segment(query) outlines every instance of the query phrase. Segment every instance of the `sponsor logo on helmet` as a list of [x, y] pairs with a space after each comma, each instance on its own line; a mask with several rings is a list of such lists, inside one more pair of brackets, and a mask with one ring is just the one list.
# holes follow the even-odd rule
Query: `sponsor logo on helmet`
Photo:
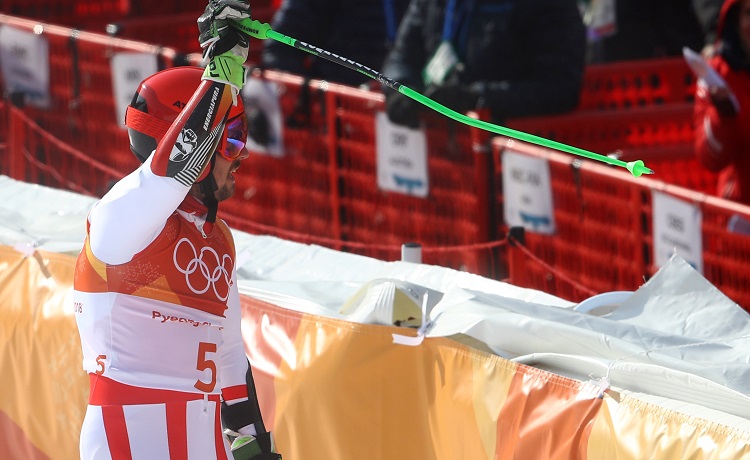
[[170, 154], [170, 160], [174, 162], [182, 162], [188, 159], [196, 148], [197, 142], [197, 135], [193, 130], [188, 128], [189, 129], [183, 129], [178, 136], [177, 140]]

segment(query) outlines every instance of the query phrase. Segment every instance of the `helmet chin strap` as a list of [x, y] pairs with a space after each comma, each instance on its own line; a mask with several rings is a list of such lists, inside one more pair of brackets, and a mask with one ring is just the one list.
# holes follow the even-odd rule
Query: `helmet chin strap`
[[218, 201], [214, 193], [218, 190], [218, 186], [213, 175], [213, 171], [215, 163], [215, 153], [211, 158], [209, 166], [209, 172], [205, 178], [198, 183], [202, 194], [203, 194], [203, 201], [208, 209], [206, 220], [212, 224], [215, 223], [218, 209]]

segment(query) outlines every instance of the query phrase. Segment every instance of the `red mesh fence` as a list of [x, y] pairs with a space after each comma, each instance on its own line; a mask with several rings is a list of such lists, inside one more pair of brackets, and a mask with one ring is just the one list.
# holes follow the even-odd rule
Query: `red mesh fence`
[[[335, 94], [334, 122], [338, 134], [334, 137], [338, 164], [336, 171], [341, 194], [340, 203], [342, 234], [346, 239], [365, 242], [399, 243], [412, 240], [426, 246], [453, 246], [487, 242], [493, 238], [489, 224], [490, 209], [485, 197], [488, 189], [489, 155], [474, 152], [471, 128], [435, 114], [428, 114], [425, 118], [427, 145], [427, 167], [429, 178], [429, 195], [424, 198], [381, 190], [377, 184], [377, 165], [375, 116], [384, 109], [383, 96], [341, 87], [330, 90]], [[495, 256], [484, 251], [459, 255], [448, 261], [448, 255], [441, 255], [441, 264], [478, 273], [500, 275], [492, 270], [498, 266], [490, 260]], [[426, 257], [425, 262], [435, 262]]]
[[[750, 263], [750, 207], [741, 205], [647, 178], [635, 178], [626, 172], [592, 162], [586, 162], [549, 150], [515, 141], [512, 145], [512, 151], [546, 159], [549, 164], [556, 226], [555, 235], [525, 232], [525, 246], [538, 260], [528, 264], [523, 258], [510, 259], [510, 274], [521, 272], [523, 286], [542, 290], [573, 300], [582, 300], [595, 292], [618, 290], [635, 290], [658, 269], [653, 259], [653, 229], [652, 190], [658, 190], [699, 206], [702, 216], [702, 252], [704, 276], [727, 295], [746, 309], [750, 309], [750, 278], [747, 268]], [[501, 154], [509, 147], [502, 138], [493, 143], [495, 173], [499, 183], [501, 175]], [[737, 227], [745, 226], [744, 233], [730, 231], [730, 222], [735, 222]]]
[[587, 66], [585, 73], [578, 111], [602, 110], [617, 110], [659, 105], [669, 105], [693, 101], [696, 79], [682, 57], [671, 57], [638, 61], [627, 61]]
[[284, 157], [276, 157], [251, 151], [251, 156], [235, 175], [237, 184], [235, 196], [222, 205], [223, 213], [236, 215], [259, 224], [277, 227], [300, 233], [329, 238], [337, 238], [341, 235], [337, 228], [334, 199], [337, 192], [336, 187], [332, 185], [330, 174], [330, 155], [327, 120], [325, 114], [328, 102], [326, 93], [320, 90], [320, 84], [316, 82], [307, 87], [301, 78], [277, 72], [264, 72], [264, 78], [278, 86], [281, 109], [285, 116], [295, 113], [302, 92], [307, 90], [311, 93], [307, 107], [303, 109], [307, 115], [304, 124], [296, 128], [285, 127], [283, 134]]
[[[61, 26], [46, 25], [41, 28], [41, 35], [48, 41], [51, 106], [47, 110], [28, 106], [23, 109], [38, 125], [54, 136], [78, 150], [85, 152], [94, 159], [127, 174], [137, 165], [137, 161], [130, 151], [127, 133], [121, 120], [117, 120], [113, 92], [111, 57], [118, 52], [141, 52], [154, 54], [161, 67], [170, 67], [177, 56], [174, 50], [159, 47], [145, 43], [125, 40], [87, 32], [79, 32]], [[34, 31], [38, 22], [1, 16], [0, 23], [26, 31]]]
[[10, 105], [2, 114], [9, 118], [8, 127], [10, 135], [8, 139], [7, 173], [15, 179], [56, 188], [70, 190], [90, 196], [101, 196], [118, 180], [124, 176], [121, 172], [108, 167], [56, 138], [29, 118], [23, 111]]
[[[269, 71], [264, 78], [277, 84], [283, 117], [288, 120], [284, 129], [284, 155], [280, 158], [253, 153], [237, 174], [237, 195], [222, 205], [222, 216], [238, 229], [312, 243], [389, 260], [398, 259], [402, 243], [413, 241], [423, 245], [424, 261], [498, 278], [507, 276], [509, 263], [515, 268], [514, 278], [564, 298], [581, 299], [594, 292], [635, 288], [656, 269], [652, 263], [651, 188], [667, 189], [699, 201], [703, 213], [704, 269], [706, 277], [743, 305], [750, 305], [747, 265], [750, 255], [748, 237], [728, 230], [738, 219], [750, 221], [747, 208], [647, 179], [635, 180], [623, 172], [536, 147], [524, 147], [524, 153], [549, 157], [558, 233], [553, 237], [528, 233], [524, 252], [509, 254], [502, 217], [503, 198], [499, 156], [504, 146], [497, 141], [490, 147], [488, 134], [433, 114], [426, 116], [430, 196], [422, 198], [380, 190], [376, 178], [375, 115], [383, 109], [383, 95]], [[41, 34], [49, 40], [52, 106], [51, 110], [7, 108], [0, 110], [0, 169], [15, 178], [101, 196], [114, 181], [138, 165], [128, 148], [127, 134], [115, 118], [110, 58], [117, 51], [153, 52], [164, 67], [172, 65], [178, 54], [172, 49], [53, 26], [44, 26]], [[510, 126], [593, 150], [619, 149], [624, 160], [641, 158], [658, 173], [656, 178], [710, 193], [716, 177], [697, 166], [689, 149], [691, 80], [674, 68], [666, 74], [649, 63], [633, 74], [622, 75], [629, 82], [642, 81], [641, 71], [657, 72], [659, 83], [647, 89], [603, 93], [587, 100], [594, 108], [608, 109], [589, 101], [616, 98], [618, 110], [580, 111], [564, 116], [514, 121]], [[0, 15], [0, 22], [31, 31], [38, 23]], [[626, 98], [642, 98], [645, 102], [625, 103]]]
[[572, 113], [560, 115], [509, 120], [508, 127], [602, 154], [613, 154], [626, 161], [641, 159], [659, 174], [661, 180], [693, 190], [713, 194], [716, 190], [717, 175], [702, 167], [695, 158], [693, 143], [693, 104], [696, 79], [682, 57], [590, 65], [586, 69], [578, 108]]
[[96, 29], [108, 21], [121, 17], [129, 15], [133, 6], [131, 0], [3, 0], [3, 13], [58, 25], [82, 29]]
[[[158, 44], [171, 39], [167, 37], [174, 28], [192, 27], [192, 40], [195, 41], [196, 31], [195, 21], [207, 4], [207, 0], [161, 0], [157, 1], [141, 0], [3, 0], [3, 13], [52, 24], [104, 34], [106, 25], [112, 23], [127, 23], [132, 20], [135, 26], [131, 33], [124, 35], [126, 38]], [[270, 0], [251, 1], [254, 18], [267, 17], [273, 9], [278, 7]], [[147, 29], [138, 25], [143, 21], [151, 27]], [[178, 31], [176, 35], [181, 36], [182, 32]], [[154, 22], [149, 20], [156, 17]]]

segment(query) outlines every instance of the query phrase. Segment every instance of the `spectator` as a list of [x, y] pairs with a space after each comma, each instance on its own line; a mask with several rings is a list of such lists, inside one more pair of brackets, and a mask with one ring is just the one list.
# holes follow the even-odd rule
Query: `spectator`
[[697, 84], [694, 119], [696, 156], [709, 169], [720, 173], [717, 192], [719, 196], [746, 204], [750, 203], [750, 0], [726, 0], [722, 8], [717, 31], [718, 39], [709, 63], [726, 82], [727, 88]]
[[628, 60], [636, 60], [672, 56], [681, 56], [683, 46], [699, 51], [714, 41], [716, 25], [722, 0], [593, 0], [589, 6], [586, 21], [589, 27], [589, 54], [588, 61], [592, 63], [601, 63]]
[[[576, 0], [413, 0], [400, 26], [394, 47], [386, 59], [383, 70], [385, 75], [458, 112], [481, 108], [489, 109], [493, 121], [502, 122], [509, 118], [559, 113], [574, 109], [577, 104], [583, 75], [585, 55], [585, 30]], [[392, 90], [386, 90], [386, 110], [391, 122], [415, 128], [419, 123], [419, 112], [424, 109], [422, 105]]]
[[227, 20], [250, 18], [249, 6], [237, 1], [212, 0], [199, 21], [200, 38], [210, 60], [207, 68], [175, 67], [150, 76], [141, 83], [126, 114], [131, 150], [143, 164], [115, 185], [92, 209], [87, 220], [87, 237], [76, 264], [73, 299], [83, 352], [83, 365], [91, 380], [89, 402], [81, 431], [80, 447], [81, 459], [120, 458], [233, 458], [220, 421], [237, 435], [243, 451], [252, 449], [264, 459], [281, 458], [271, 451], [270, 436], [261, 427], [251, 379], [240, 328], [241, 318], [233, 238], [225, 222], [215, 218], [219, 202], [232, 196], [235, 186], [233, 174], [248, 153], [244, 146], [247, 136], [244, 108], [238, 95], [243, 79], [248, 37], [225, 25]]
[[720, 11], [723, 4], [723, 0], [692, 0], [693, 6], [693, 10], [700, 24], [703, 35], [703, 40], [704, 48], [713, 44], [717, 38], [717, 30]]
[[[324, 0], [284, 0], [274, 16], [271, 26], [274, 30], [340, 55], [377, 70], [382, 64], [384, 58], [394, 39], [399, 22], [408, 5], [408, 0], [350, 0], [346, 1]], [[270, 69], [276, 69], [312, 78], [354, 86], [371, 82], [367, 76], [273, 40], [265, 40], [262, 55], [262, 67]]]

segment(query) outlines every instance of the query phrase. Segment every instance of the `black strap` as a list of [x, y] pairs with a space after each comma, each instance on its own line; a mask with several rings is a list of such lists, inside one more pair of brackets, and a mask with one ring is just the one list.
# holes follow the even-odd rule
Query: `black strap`
[[245, 401], [229, 405], [223, 402], [222, 404], [221, 415], [223, 425], [233, 431], [237, 432], [239, 429], [252, 423], [250, 415], [252, 415], [253, 405], [250, 400]]
[[[252, 368], [248, 360], [248, 369], [246, 375], [246, 380], [248, 391], [248, 401], [251, 405], [249, 412], [251, 416], [252, 422], [255, 426], [259, 441], [261, 444], [261, 440], [260, 436], [263, 434], [268, 434], [264, 425], [258, 399], [257, 392], [252, 372]], [[268, 451], [270, 451], [270, 436], [268, 439]]]
[[228, 428], [236, 432], [241, 428], [250, 424], [254, 424], [256, 435], [255, 437], [263, 455], [254, 457], [253, 460], [269, 460], [282, 459], [281, 455], [272, 452], [272, 446], [271, 433], [267, 431], [264, 425], [258, 399], [257, 392], [252, 373], [251, 365], [248, 360], [248, 369], [246, 375], [246, 381], [248, 392], [248, 400], [238, 403], [230, 405], [222, 402], [221, 416], [223, 425]]
[[272, 452], [272, 448], [271, 433], [265, 431], [256, 435], [256, 439], [263, 455], [259, 456], [255, 456], [253, 460], [258, 459], [258, 460], [269, 459], [281, 459], [281, 455], [276, 453]]
[[215, 163], [215, 154], [211, 156], [210, 164], [206, 167], [210, 168], [208, 174], [203, 180], [199, 182], [200, 189], [203, 195], [203, 201], [208, 210], [207, 214], [206, 221], [211, 223], [215, 223], [218, 209], [218, 201], [215, 196], [215, 192], [218, 188], [217, 184], [212, 174]]
[[310, 125], [311, 113], [310, 84], [312, 79], [308, 76], [304, 76], [304, 79], [300, 87], [298, 97], [292, 112], [287, 117], [285, 122], [288, 127], [292, 129], [302, 129], [306, 128]]

